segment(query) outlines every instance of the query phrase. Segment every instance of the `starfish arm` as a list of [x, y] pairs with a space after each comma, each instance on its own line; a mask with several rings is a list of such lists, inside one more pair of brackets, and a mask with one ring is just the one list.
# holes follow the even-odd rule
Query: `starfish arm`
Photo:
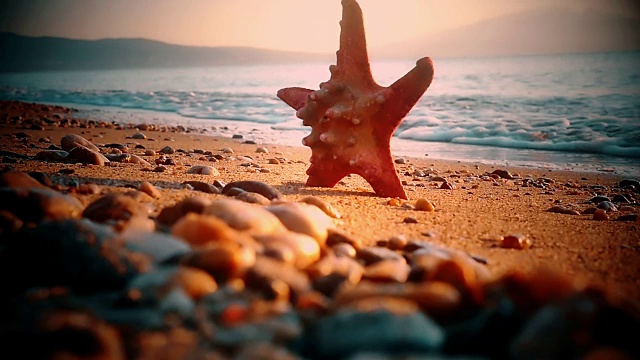
[[297, 87], [293, 87], [289, 88], [280, 89], [277, 93], [277, 97], [284, 101], [288, 105], [296, 110], [298, 110], [305, 106], [307, 99], [308, 95], [313, 92], [313, 90]]
[[386, 197], [407, 199], [404, 189], [399, 179], [389, 150], [378, 150], [370, 153], [376, 158], [374, 163], [372, 159], [367, 161], [358, 169], [357, 173], [363, 177], [371, 186], [376, 194], [382, 197]]
[[370, 68], [366, 42], [365, 32], [362, 11], [358, 3], [354, 0], [342, 0], [342, 4], [343, 8], [342, 15], [340, 39], [340, 48], [337, 53], [337, 64], [336, 68], [332, 73], [332, 78], [339, 78], [346, 81], [354, 81], [368, 85], [374, 83]]
[[431, 84], [434, 76], [434, 67], [431, 59], [426, 57], [417, 61], [416, 66], [405, 75], [390, 86], [390, 98], [385, 103], [385, 107], [384, 111], [389, 115], [388, 117], [394, 124], [397, 128], [401, 121], [417, 102]]
[[316, 187], [334, 187], [339, 181], [350, 173], [349, 168], [326, 158], [318, 160], [311, 164], [307, 172], [309, 176], [305, 186]]

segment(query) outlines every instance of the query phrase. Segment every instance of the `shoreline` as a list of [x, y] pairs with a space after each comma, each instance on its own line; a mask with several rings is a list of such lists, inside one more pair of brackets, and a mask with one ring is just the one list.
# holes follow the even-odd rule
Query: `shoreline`
[[[427, 161], [438, 160], [495, 166], [557, 171], [573, 171], [591, 173], [607, 173], [623, 177], [636, 178], [640, 177], [640, 166], [633, 166], [633, 158], [611, 156], [611, 155], [517, 148], [443, 142], [433, 142], [405, 139], [394, 136], [391, 142], [393, 156], [410, 157]], [[280, 130], [283, 124], [252, 122], [239, 120], [203, 119], [186, 116], [176, 113], [145, 109], [126, 109], [117, 107], [66, 103], [44, 102], [44, 104], [67, 107], [78, 110], [80, 118], [87, 118], [95, 120], [113, 119], [120, 122], [124, 121], [131, 124], [148, 123], [170, 124], [177, 122], [196, 129], [229, 128], [229, 131], [211, 131], [209, 136], [229, 137], [234, 130], [248, 135], [260, 143], [273, 144], [303, 148], [300, 141], [310, 130], [301, 126], [301, 130]], [[507, 159], [495, 159], [496, 152]], [[291, 135], [283, 137], [278, 136], [283, 132]], [[122, 119], [123, 115], [128, 115], [129, 119]], [[474, 160], [467, 159], [474, 156]]]
[[[563, 345], [582, 355], [634, 357], [637, 352], [620, 320], [637, 329], [640, 323], [640, 182], [611, 174], [548, 170], [396, 156], [395, 166], [409, 200], [378, 198], [361, 176], [347, 176], [333, 188], [306, 187], [310, 148], [248, 142], [249, 132], [217, 136], [189, 130], [176, 123], [165, 126], [74, 119], [67, 109], [44, 105], [0, 101], [0, 179], [3, 183], [0, 206], [0, 268], [12, 296], [1, 302], [11, 321], [7, 331], [18, 351], [52, 352], [60, 348], [25, 349], [34, 333], [44, 337], [70, 333], [68, 344], [78, 344], [78, 337], [98, 339], [95, 352], [114, 350], [150, 357], [185, 358], [194, 354], [233, 358], [253, 349], [247, 359], [265, 353], [308, 358], [328, 358], [365, 351], [401, 351], [424, 353], [426, 341], [431, 353], [499, 358], [548, 354]], [[87, 158], [76, 158], [59, 150], [68, 136], [98, 149]], [[234, 192], [226, 184], [250, 180], [255, 189]], [[72, 219], [64, 222], [29, 220], [41, 213]], [[617, 209], [592, 213], [606, 195]], [[588, 333], [588, 345], [574, 343], [575, 330]], [[102, 239], [105, 233], [115, 234], [113, 239]], [[316, 205], [303, 205], [312, 196]], [[342, 339], [363, 333], [347, 343]]]

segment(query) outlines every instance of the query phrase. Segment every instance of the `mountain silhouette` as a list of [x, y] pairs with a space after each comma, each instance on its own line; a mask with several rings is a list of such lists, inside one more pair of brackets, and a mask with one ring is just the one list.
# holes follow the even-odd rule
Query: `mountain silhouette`
[[381, 58], [419, 58], [424, 56], [447, 57], [530, 55], [640, 50], [640, 21], [634, 18], [593, 11], [576, 11], [560, 8], [547, 8], [506, 15], [460, 28], [431, 35], [425, 35], [415, 39], [372, 49], [372, 55]]
[[308, 53], [279, 51], [245, 47], [206, 47], [184, 46], [143, 39], [123, 39], [79, 40], [51, 37], [31, 37], [8, 33], [0, 33], [0, 72], [14, 72], [60, 70], [76, 70], [175, 67], [193, 67], [219, 65], [233, 65], [283, 63], [293, 63], [330, 60], [330, 55]]

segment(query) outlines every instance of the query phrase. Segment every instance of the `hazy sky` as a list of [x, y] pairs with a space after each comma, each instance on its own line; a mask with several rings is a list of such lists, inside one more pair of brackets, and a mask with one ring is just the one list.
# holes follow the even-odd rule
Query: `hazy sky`
[[[147, 38], [176, 44], [206, 46], [246, 46], [286, 50], [327, 52], [337, 50], [341, 9], [340, 0], [0, 0], [0, 30], [35, 36], [45, 35], [84, 39], [117, 38]], [[433, 33], [466, 25], [494, 17], [535, 8], [555, 6], [581, 10], [593, 9], [638, 17], [639, 1], [635, 0], [359, 0], [365, 16], [365, 24], [369, 46], [376, 46], [413, 38], [426, 33]]]

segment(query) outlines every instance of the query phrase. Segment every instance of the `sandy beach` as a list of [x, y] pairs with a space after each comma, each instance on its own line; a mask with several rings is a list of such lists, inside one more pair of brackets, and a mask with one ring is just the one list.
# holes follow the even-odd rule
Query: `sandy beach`
[[[396, 158], [396, 168], [409, 200], [379, 198], [362, 178], [351, 174], [334, 188], [304, 187], [311, 150], [305, 147], [245, 143], [245, 134], [235, 134], [234, 138], [213, 136], [197, 129], [157, 128], [152, 124], [136, 126], [72, 120], [72, 110], [44, 105], [1, 102], [0, 107], [0, 170], [13, 169], [24, 172], [42, 172], [63, 191], [71, 186], [88, 183], [97, 184], [101, 190], [96, 194], [75, 194], [85, 206], [107, 193], [119, 193], [138, 188], [143, 181], [151, 183], [159, 192], [157, 199], [149, 196], [140, 199], [151, 206], [150, 218], [155, 219], [162, 209], [194, 196], [213, 200], [228, 197], [222, 194], [206, 193], [185, 185], [187, 181], [230, 183], [243, 180], [256, 180], [270, 185], [281, 193], [285, 201], [296, 202], [312, 195], [329, 204], [340, 214], [340, 218], [332, 220], [338, 230], [359, 242], [362, 246], [385, 245], [392, 241], [424, 241], [466, 253], [485, 265], [494, 280], [514, 272], [533, 273], [541, 269], [551, 269], [574, 281], [577, 288], [588, 286], [606, 288], [608, 292], [626, 300], [640, 301], [640, 234], [638, 218], [638, 188], [620, 186], [623, 179], [607, 173], [585, 173], [526, 168], [506, 168], [472, 163], [443, 161], [429, 158]], [[127, 153], [137, 155], [149, 164], [117, 162], [102, 165], [34, 160], [33, 156], [53, 145], [60, 146], [62, 137], [74, 133], [97, 145], [104, 154]], [[598, 202], [591, 200], [598, 195], [610, 198], [623, 195], [629, 203], [616, 203], [617, 211], [607, 210], [604, 220], [596, 220], [591, 210]], [[161, 172], [157, 167], [162, 149], [168, 146], [175, 150]], [[187, 173], [195, 164], [217, 169], [212, 175]], [[426, 199], [434, 205], [434, 212], [414, 209], [418, 199]], [[525, 242], [525, 249], [505, 248], [505, 237]], [[548, 209], [561, 206], [575, 214], [553, 212]], [[5, 226], [2, 237], [10, 232]], [[454, 189], [442, 189], [445, 183]]]

